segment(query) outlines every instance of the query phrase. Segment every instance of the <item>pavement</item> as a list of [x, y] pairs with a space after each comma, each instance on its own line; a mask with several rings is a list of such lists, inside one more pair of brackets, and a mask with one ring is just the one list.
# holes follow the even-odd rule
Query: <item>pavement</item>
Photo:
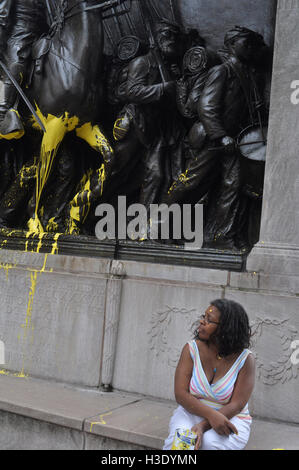
[[[26, 432], [30, 432], [30, 422], [50, 423], [56, 429], [69, 429], [83, 437], [82, 442], [83, 449], [87, 438], [93, 438], [100, 443], [105, 439], [110, 442], [115, 442], [115, 449], [124, 450], [139, 448], [144, 449], [161, 449], [168, 432], [168, 424], [171, 416], [177, 405], [171, 401], [156, 399], [149, 397], [115, 391], [109, 393], [97, 390], [80, 388], [28, 377], [18, 377], [11, 374], [7, 375], [0, 373], [0, 413], [13, 416], [27, 417]], [[245, 450], [269, 450], [276, 449], [299, 450], [299, 424], [295, 424], [265, 420], [254, 418], [250, 439]], [[5, 419], [0, 429], [0, 449], [5, 445], [1, 443], [5, 441]], [[63, 444], [59, 442], [60, 449]]]

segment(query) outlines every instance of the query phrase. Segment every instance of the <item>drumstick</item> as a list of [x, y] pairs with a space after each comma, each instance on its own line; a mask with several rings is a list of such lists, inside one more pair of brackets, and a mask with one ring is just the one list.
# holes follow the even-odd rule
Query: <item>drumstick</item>
[[[239, 147], [261, 143], [266, 144], [267, 141], [263, 140], [258, 140], [260, 141], [255, 141], [246, 143], [238, 144], [234, 145], [237, 147]], [[208, 148], [209, 151], [217, 151], [225, 149], [225, 146], [221, 146], [221, 147]]]
[[[258, 117], [260, 129], [264, 144], [266, 144], [266, 140], [263, 127], [261, 114], [259, 109], [256, 109]], [[259, 100], [258, 92], [255, 79], [253, 74], [251, 70], [250, 69], [250, 74], [253, 85], [253, 86], [254, 93], [256, 104]]]

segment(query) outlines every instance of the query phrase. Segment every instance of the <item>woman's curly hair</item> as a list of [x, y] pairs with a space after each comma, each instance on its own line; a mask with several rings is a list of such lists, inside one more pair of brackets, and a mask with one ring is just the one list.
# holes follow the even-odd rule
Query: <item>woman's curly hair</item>
[[[226, 299], [217, 299], [209, 303], [218, 309], [220, 313], [220, 321], [216, 331], [210, 338], [217, 343], [219, 355], [223, 357], [236, 353], [241, 353], [243, 349], [248, 348], [250, 345], [251, 329], [249, 323], [249, 319], [247, 314], [243, 307], [238, 303], [234, 301]], [[197, 328], [199, 324], [197, 321], [197, 327], [194, 333], [194, 339], [199, 339]]]

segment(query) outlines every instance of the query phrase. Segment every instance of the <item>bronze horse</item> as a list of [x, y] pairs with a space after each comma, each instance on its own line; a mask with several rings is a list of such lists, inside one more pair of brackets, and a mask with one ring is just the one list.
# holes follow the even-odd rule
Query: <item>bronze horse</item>
[[[55, 6], [53, 13], [53, 19], [48, 36], [41, 39], [37, 49], [47, 52], [38, 59], [42, 62], [42, 73], [34, 73], [29, 88], [25, 90], [27, 95], [36, 108], [36, 112], [45, 129], [42, 136], [39, 160], [36, 166], [36, 171], [26, 168], [26, 174], [35, 173], [34, 214], [28, 222], [29, 232], [43, 233], [45, 229], [40, 221], [39, 215], [41, 195], [51, 173], [54, 160], [60, 145], [67, 133], [74, 132], [77, 137], [87, 142], [101, 157], [101, 166], [98, 172], [99, 178], [104, 179], [110, 174], [113, 163], [114, 153], [112, 148], [97, 122], [102, 103], [102, 96], [100, 79], [103, 63], [103, 57], [104, 37], [103, 32], [102, 9], [114, 3], [113, 0], [99, 3], [74, 0], [56, 0], [50, 4]], [[34, 116], [30, 115], [27, 121], [33, 128], [41, 130], [40, 126]], [[23, 117], [26, 109], [19, 108]]]

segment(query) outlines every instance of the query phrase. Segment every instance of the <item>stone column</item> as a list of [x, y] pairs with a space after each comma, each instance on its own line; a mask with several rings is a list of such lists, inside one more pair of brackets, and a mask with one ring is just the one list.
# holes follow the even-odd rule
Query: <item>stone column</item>
[[120, 310], [122, 279], [124, 278], [125, 274], [123, 263], [116, 261], [112, 261], [107, 287], [105, 317], [103, 356], [102, 357], [102, 367], [101, 376], [102, 388], [106, 391], [112, 391], [112, 385], [117, 338]]
[[274, 60], [267, 156], [261, 229], [260, 240], [248, 257], [247, 266], [248, 271], [258, 271], [275, 275], [298, 276], [299, 272], [299, 129], [299, 104], [293, 104], [295, 93], [299, 102], [299, 92], [294, 89], [295, 81], [299, 81], [299, 0], [278, 0], [274, 56]]

